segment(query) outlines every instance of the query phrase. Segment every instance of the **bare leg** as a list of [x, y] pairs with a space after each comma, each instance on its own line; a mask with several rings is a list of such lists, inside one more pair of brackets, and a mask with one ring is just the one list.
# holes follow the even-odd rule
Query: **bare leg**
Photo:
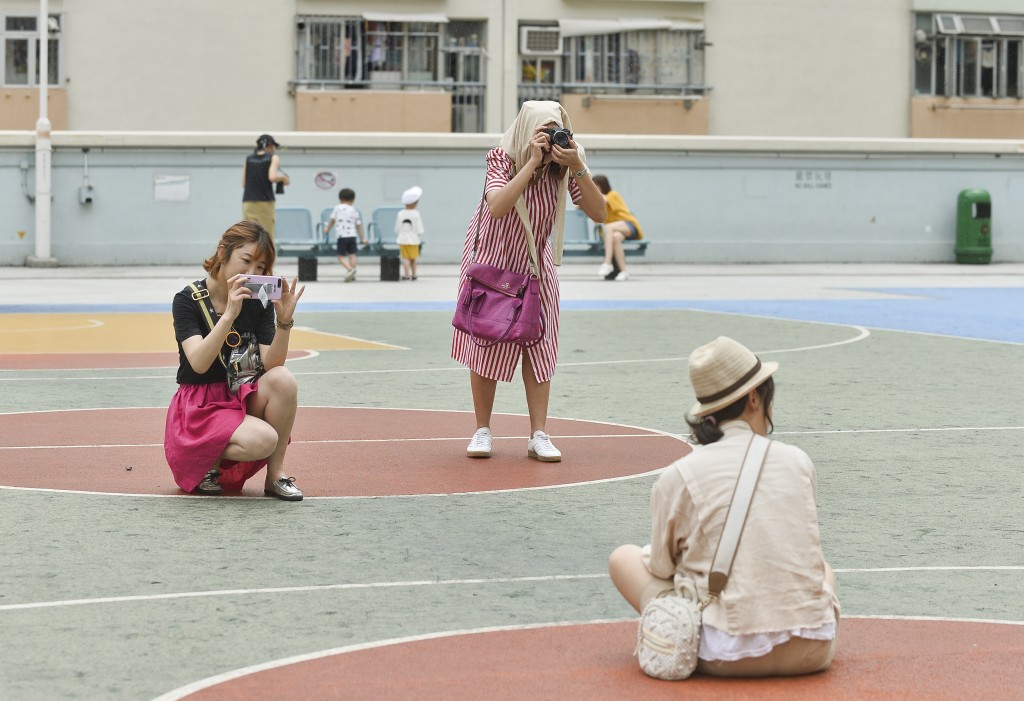
[[[609, 575], [622, 596], [639, 612], [641, 611], [641, 601], [644, 591], [651, 582], [656, 579], [645, 567], [642, 560], [642, 549], [636, 545], [629, 544], [620, 546], [611, 555], [609, 559]], [[671, 586], [670, 582], [666, 581], [666, 586]]]
[[346, 256], [338, 256], [338, 260], [341, 265], [347, 270], [351, 270], [352, 268]]
[[212, 467], [219, 467], [221, 460], [240, 461], [253, 461], [265, 459], [274, 449], [278, 441], [278, 436], [274, 428], [261, 419], [254, 416], [246, 416], [232, 435], [226, 448]]
[[528, 351], [524, 349], [522, 355], [522, 372], [531, 424], [531, 435], [538, 430], [545, 431], [551, 385], [550, 381], [540, 383], [536, 381]]
[[297, 383], [291, 372], [282, 366], [271, 369], [260, 378], [258, 391], [248, 400], [248, 410], [251, 416], [260, 418], [276, 432], [277, 439], [270, 453], [263, 455], [268, 459], [266, 482], [268, 486], [273, 482], [286, 476], [284, 468], [284, 459], [297, 409]]
[[611, 264], [612, 262], [614, 251], [614, 242], [612, 225], [607, 224], [604, 225], [602, 230], [604, 241], [604, 264]]
[[471, 370], [471, 384], [477, 428], [489, 428], [496, 390], [497, 381], [481, 376]]
[[623, 221], [613, 222], [604, 226], [605, 234], [605, 255], [607, 264], [612, 262], [613, 258], [616, 265], [620, 271], [624, 271], [626, 268], [624, 249], [622, 243], [625, 240], [632, 234], [632, 231], [627, 223]]
[[413, 258], [410, 262], [411, 268], [411, 274], [414, 279], [417, 275], [417, 260]]

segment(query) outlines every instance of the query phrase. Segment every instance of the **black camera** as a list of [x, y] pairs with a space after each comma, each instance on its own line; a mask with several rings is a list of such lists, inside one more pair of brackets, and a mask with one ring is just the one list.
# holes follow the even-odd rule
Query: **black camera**
[[283, 182], [277, 182], [275, 185], [275, 193], [278, 194], [284, 194], [285, 192], [285, 187]]
[[548, 135], [551, 143], [562, 148], [568, 148], [572, 137], [572, 133], [570, 130], [563, 128], [556, 127], [552, 128], [546, 128], [542, 129], [542, 132]]

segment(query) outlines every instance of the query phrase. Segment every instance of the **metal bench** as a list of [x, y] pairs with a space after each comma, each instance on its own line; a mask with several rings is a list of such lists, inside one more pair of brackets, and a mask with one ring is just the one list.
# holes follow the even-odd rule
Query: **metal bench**
[[[334, 207], [321, 210], [319, 219], [314, 228], [310, 212], [301, 208], [281, 208], [277, 210], [276, 235], [277, 256], [295, 255], [301, 257], [337, 256], [335, 237], [326, 231]], [[359, 246], [358, 255], [381, 256], [382, 246], [372, 239], [371, 229], [364, 220], [363, 225], [369, 243]], [[396, 246], [394, 255], [398, 255]], [[303, 237], [303, 231], [308, 234]]]
[[[385, 206], [376, 208], [371, 215], [371, 221], [368, 226], [368, 247], [373, 248], [375, 254], [384, 257], [399, 256], [399, 247], [392, 237], [395, 235], [397, 215], [405, 209], [401, 206]], [[421, 242], [420, 249], [424, 246]]]
[[275, 214], [275, 244], [278, 255], [303, 255], [311, 253], [316, 254], [322, 243], [318, 230], [313, 227], [312, 218], [308, 210], [301, 208], [277, 208]]
[[[563, 256], [604, 256], [604, 249], [603, 228], [601, 224], [593, 224], [582, 209], [576, 208], [566, 211]], [[649, 240], [644, 239], [623, 241], [624, 252], [628, 256], [641, 256], [645, 255]]]

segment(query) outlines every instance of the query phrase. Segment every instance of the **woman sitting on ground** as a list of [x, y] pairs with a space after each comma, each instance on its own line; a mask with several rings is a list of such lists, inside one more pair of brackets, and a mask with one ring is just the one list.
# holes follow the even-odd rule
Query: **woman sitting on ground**
[[[606, 175], [594, 175], [593, 181], [604, 196], [606, 204], [606, 216], [603, 228], [605, 255], [604, 261], [599, 268], [599, 274], [602, 278], [623, 281], [627, 280], [629, 276], [626, 270], [625, 253], [622, 241], [642, 239], [643, 235], [640, 225], [629, 209], [620, 193], [612, 189]], [[617, 273], [612, 277], [612, 273]]]
[[[815, 499], [815, 466], [801, 449], [778, 441], [771, 441], [724, 591], [703, 612], [697, 671], [709, 675], [739, 677], [807, 674], [827, 669], [836, 650], [839, 609], [834, 576], [822, 553]], [[702, 601], [708, 596], [708, 577], [744, 457], [754, 433], [765, 436], [772, 431], [775, 362], [762, 363], [752, 352], [731, 338], [723, 337], [696, 349], [689, 358], [690, 378], [698, 400], [687, 420], [701, 446], [666, 469], [654, 485], [651, 496], [652, 534], [650, 546], [624, 545], [613, 551], [609, 564], [611, 578], [622, 595], [639, 612], [654, 598], [674, 593], [674, 578], [683, 577], [693, 580]]]

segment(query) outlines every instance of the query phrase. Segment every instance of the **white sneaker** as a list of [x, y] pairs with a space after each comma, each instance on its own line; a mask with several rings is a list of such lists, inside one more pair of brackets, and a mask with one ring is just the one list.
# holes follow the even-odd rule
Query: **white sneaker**
[[620, 271], [613, 280], [618, 281], [627, 281], [629, 278], [629, 274], [625, 271]]
[[344, 280], [346, 282], [350, 282], [355, 281], [356, 275], [356, 269], [352, 267], [346, 274]]
[[492, 450], [492, 434], [490, 428], [478, 428], [467, 447], [467, 457], [483, 458], [490, 457]]
[[561, 454], [559, 450], [552, 445], [549, 435], [538, 429], [528, 441], [528, 456], [543, 462], [561, 462]]
[[598, 273], [599, 277], [604, 278], [608, 276], [615, 269], [613, 265], [609, 263], [603, 263], [599, 266]]

